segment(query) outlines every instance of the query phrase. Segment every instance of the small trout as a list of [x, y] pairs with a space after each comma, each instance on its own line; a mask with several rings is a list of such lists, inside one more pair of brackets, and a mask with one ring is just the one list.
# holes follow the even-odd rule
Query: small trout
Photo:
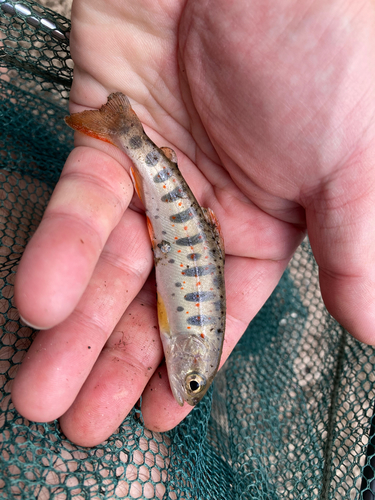
[[133, 162], [131, 173], [135, 189], [144, 205], [154, 255], [157, 289], [157, 302], [159, 326], [171, 389], [176, 400], [182, 406], [186, 402], [191, 405], [196, 405], [207, 391], [218, 369], [224, 337], [226, 308], [224, 277], [224, 247], [218, 222], [212, 210], [200, 207], [178, 168], [174, 151], [169, 148], [158, 148], [147, 136], [127, 97], [121, 93], [113, 93], [99, 110], [89, 110], [66, 117], [66, 123], [75, 130], [113, 144], [126, 153]]

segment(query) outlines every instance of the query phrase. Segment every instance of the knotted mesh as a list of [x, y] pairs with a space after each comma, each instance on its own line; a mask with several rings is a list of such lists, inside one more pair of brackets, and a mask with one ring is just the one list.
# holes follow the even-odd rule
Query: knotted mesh
[[21, 324], [13, 300], [13, 288], [16, 269], [26, 243], [37, 227], [65, 160], [73, 146], [72, 132], [63, 123], [72, 76], [72, 63], [69, 52], [69, 21], [60, 15], [33, 2], [0, 0], [0, 241], [0, 316], [1, 334], [0, 357], [0, 497], [6, 499], [115, 499], [119, 498], [232, 500], [243, 499], [354, 499], [373, 500], [375, 496], [375, 424], [373, 420], [375, 352], [373, 348], [357, 342], [328, 315], [321, 300], [317, 269], [307, 240], [299, 248], [274, 293], [253, 321], [216, 379], [212, 390], [182, 423], [171, 432], [163, 434], [148, 431], [143, 425], [141, 411], [135, 408], [112, 437], [97, 447], [89, 449], [74, 445], [64, 437], [57, 422], [42, 424], [29, 422], [16, 412], [10, 399], [10, 387], [18, 367], [32, 341], [35, 332]]

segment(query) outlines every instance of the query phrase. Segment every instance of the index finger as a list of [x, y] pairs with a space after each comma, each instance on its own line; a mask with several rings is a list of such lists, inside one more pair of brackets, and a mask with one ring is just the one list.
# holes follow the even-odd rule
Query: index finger
[[124, 167], [116, 160], [104, 152], [88, 147], [76, 147], [69, 156], [41, 223], [28, 245], [21, 260], [15, 282], [15, 298], [21, 317], [26, 323], [39, 329], [49, 328], [61, 322], [71, 314], [86, 288], [108, 236], [120, 220], [133, 195], [133, 188], [131, 180]]

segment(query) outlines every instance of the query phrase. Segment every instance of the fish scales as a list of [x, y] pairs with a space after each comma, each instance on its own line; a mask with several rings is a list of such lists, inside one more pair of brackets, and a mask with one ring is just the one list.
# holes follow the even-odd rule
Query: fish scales
[[219, 365], [224, 337], [226, 305], [224, 279], [224, 252], [221, 238], [213, 212], [200, 206], [177, 167], [174, 152], [168, 148], [158, 148], [145, 133], [126, 96], [120, 93], [109, 95], [107, 104], [100, 109], [74, 114], [66, 119], [68, 126], [112, 143], [125, 152], [133, 162], [132, 175], [136, 190], [144, 205], [154, 254], [158, 301], [159, 325], [171, 388], [175, 398], [181, 406], [184, 402], [194, 405], [202, 399], [213, 379]]

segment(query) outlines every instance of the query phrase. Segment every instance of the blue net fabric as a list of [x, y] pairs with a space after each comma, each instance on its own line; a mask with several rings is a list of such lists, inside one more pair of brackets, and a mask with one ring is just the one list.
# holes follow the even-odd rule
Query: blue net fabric
[[326, 313], [320, 295], [317, 269], [306, 240], [297, 251], [274, 293], [253, 321], [216, 380], [211, 391], [184, 421], [171, 432], [163, 434], [150, 432], [143, 426], [141, 410], [135, 408], [112, 437], [99, 446], [89, 449], [74, 445], [64, 437], [57, 422], [46, 424], [29, 423], [15, 411], [10, 398], [10, 388], [17, 369], [36, 332], [21, 324], [13, 300], [14, 275], [25, 245], [37, 227], [65, 160], [73, 146], [72, 132], [64, 125], [73, 67], [69, 52], [69, 21], [60, 15], [33, 2], [0, 0], [0, 241], [0, 317], [1, 333], [0, 356], [0, 499], [107, 499], [128, 498], [157, 499], [254, 499], [258, 500], [299, 499], [375, 499], [375, 425], [373, 421], [375, 352], [373, 348], [357, 342]]

